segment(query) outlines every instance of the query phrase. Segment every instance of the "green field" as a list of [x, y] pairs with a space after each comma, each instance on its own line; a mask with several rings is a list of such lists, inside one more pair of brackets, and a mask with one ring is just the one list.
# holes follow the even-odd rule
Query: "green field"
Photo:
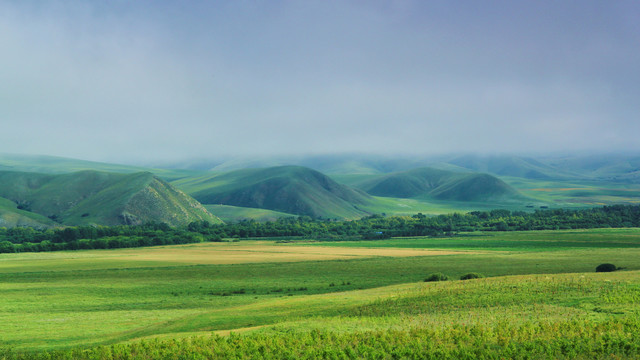
[[524, 231], [516, 232], [477, 232], [463, 233], [450, 237], [407, 237], [373, 241], [364, 240], [360, 241], [329, 241], [315, 242], [306, 244], [322, 246], [351, 247], [384, 248], [449, 249], [498, 250], [520, 252], [538, 252], [568, 250], [595, 249], [607, 250], [613, 248], [619, 249], [623, 248], [636, 249], [640, 248], [640, 232], [634, 228], [625, 229], [599, 229], [577, 230]]
[[[543, 359], [545, 354], [582, 354], [589, 359], [610, 352], [623, 358], [640, 356], [640, 321], [640, 229], [610, 229], [581, 231], [486, 233], [450, 238], [402, 238], [376, 241], [279, 243], [274, 241], [250, 241], [196, 244], [148, 248], [0, 255], [0, 316], [3, 325], [0, 340], [0, 357], [45, 356], [43, 351], [58, 350], [61, 357], [113, 357], [107, 354], [116, 351], [145, 356], [196, 351], [223, 358], [231, 356], [247, 357], [261, 345], [266, 353], [292, 358], [317, 355], [330, 348], [347, 357], [365, 357], [403, 350], [406, 356], [428, 350], [443, 356], [464, 357], [460, 350], [485, 354], [517, 355], [518, 346], [529, 344], [530, 353]], [[611, 262], [626, 270], [605, 274], [593, 272], [597, 264]], [[442, 272], [453, 281], [434, 283], [422, 282], [431, 273]], [[466, 281], [454, 280], [468, 272], [479, 272], [490, 278]], [[380, 340], [361, 348], [353, 345], [366, 338]], [[120, 344], [81, 352], [70, 349]], [[291, 343], [286, 356], [278, 343]], [[231, 331], [244, 334], [224, 338]]]

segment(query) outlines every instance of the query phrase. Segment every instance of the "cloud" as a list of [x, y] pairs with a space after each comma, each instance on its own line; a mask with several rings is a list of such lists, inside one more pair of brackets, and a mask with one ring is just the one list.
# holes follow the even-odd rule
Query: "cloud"
[[364, 152], [543, 151], [582, 149], [639, 150], [636, 140], [640, 71], [639, 27], [636, 21], [640, 7], [634, 2], [582, 2], [578, 4], [550, 2], [432, 2], [254, 1], [173, 3], [116, 1], [105, 3], [56, 1], [44, 3], [8, 2], [0, 3], [0, 43], [6, 55], [0, 58], [0, 121], [6, 130], [0, 133], [0, 151], [49, 154], [103, 160], [149, 160], [173, 158], [282, 153]]

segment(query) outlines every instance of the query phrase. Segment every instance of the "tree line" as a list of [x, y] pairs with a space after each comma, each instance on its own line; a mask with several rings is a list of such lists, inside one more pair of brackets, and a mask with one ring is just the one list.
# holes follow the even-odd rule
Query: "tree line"
[[236, 239], [259, 238], [305, 238], [323, 240], [346, 240], [377, 239], [410, 236], [450, 236], [460, 232], [487, 231], [512, 231], [578, 229], [621, 227], [640, 227], [640, 206], [626, 205], [614, 205], [582, 210], [551, 209], [532, 212], [512, 211], [502, 209], [432, 216], [419, 213], [412, 216], [392, 216], [372, 215], [358, 220], [346, 221], [319, 220], [304, 216], [279, 219], [275, 221], [261, 222], [250, 220], [226, 224], [211, 224], [205, 221], [194, 222], [182, 227], [171, 227], [163, 223], [151, 223], [135, 226], [84, 226], [48, 229], [43, 230], [26, 227], [0, 228], [0, 253], [90, 249], [106, 249], [221, 241], [226, 238]]

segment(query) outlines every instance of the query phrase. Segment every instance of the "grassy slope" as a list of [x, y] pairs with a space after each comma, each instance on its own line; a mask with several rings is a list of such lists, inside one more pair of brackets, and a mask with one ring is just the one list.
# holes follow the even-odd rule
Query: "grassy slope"
[[89, 170], [106, 172], [121, 173], [151, 172], [155, 175], [169, 181], [192, 176], [202, 175], [205, 172], [201, 171], [174, 169], [162, 169], [91, 161], [82, 160], [51, 156], [41, 155], [6, 154], [0, 154], [0, 171], [31, 172], [47, 174], [63, 174]]
[[[640, 327], [638, 302], [640, 279], [637, 271], [602, 274], [568, 274], [547, 276], [527, 275], [465, 281], [406, 284], [368, 290], [276, 300], [237, 308], [233, 312], [240, 311], [253, 317], [267, 312], [293, 317], [296, 313], [301, 317], [268, 328], [252, 327], [240, 329], [246, 336], [233, 335], [228, 337], [211, 336], [210, 332], [178, 332], [162, 336], [160, 340], [148, 338], [113, 347], [103, 347], [69, 353], [42, 354], [42, 358], [177, 358], [181, 357], [230, 358], [424, 358], [451, 359], [508, 358], [544, 359], [553, 358], [599, 358], [636, 359], [640, 350]], [[315, 316], [305, 316], [305, 309], [324, 309]]]
[[144, 171], [145, 169], [139, 167], [98, 162], [73, 159], [59, 157], [40, 155], [0, 154], [0, 170], [5, 171], [37, 172], [40, 173], [54, 173], [58, 174], [74, 172], [85, 170], [94, 170], [110, 172], [119, 172], [128, 173]]
[[151, 221], [163, 221], [173, 225], [179, 225], [195, 220], [219, 221], [195, 201], [149, 173], [139, 173], [127, 174], [92, 171], [82, 171], [77, 173], [53, 175], [17, 172], [0, 172], [0, 196], [21, 204], [34, 213], [48, 217], [52, 217], [62, 224], [77, 225], [95, 223], [109, 225], [121, 224], [130, 221], [138, 222]]
[[622, 154], [593, 154], [588, 156], [574, 156], [550, 158], [542, 160], [557, 168], [566, 169], [570, 171], [581, 174], [586, 177], [594, 179], [636, 183], [640, 180], [640, 156], [636, 155]]
[[[376, 257], [352, 260], [218, 265], [195, 265], [168, 258], [163, 262], [148, 261], [131, 255], [138, 251], [143, 257], [146, 249], [132, 249], [44, 254], [1, 254], [0, 315], [3, 320], [3, 345], [24, 349], [49, 349], [123, 341], [158, 334], [177, 336], [184, 333], [243, 328], [262, 325], [281, 324], [279, 328], [265, 329], [264, 332], [336, 327], [335, 331], [346, 332], [392, 328], [406, 331], [422, 322], [424, 326], [455, 324], [474, 319], [492, 327], [513, 315], [514, 321], [535, 320], [608, 319], [609, 314], [638, 314], [639, 277], [640, 233], [637, 229], [613, 231], [561, 232], [556, 245], [550, 245], [554, 235], [547, 232], [520, 233], [509, 247], [512, 251], [489, 251], [456, 255], [390, 258]], [[420, 283], [429, 273], [442, 272], [454, 279], [472, 270], [490, 276], [593, 272], [595, 266], [604, 262], [612, 262], [629, 270], [613, 274], [571, 274], [556, 276], [520, 277], [440, 284]], [[533, 250], [529, 244], [541, 236], [550, 242], [539, 245], [547, 251]], [[586, 248], [576, 240], [589, 241], [589, 236], [600, 237], [597, 246]], [[86, 268], [76, 267], [71, 259], [87, 259]], [[293, 245], [272, 243], [271, 253]], [[189, 245], [195, 255], [199, 245]], [[228, 244], [230, 252], [236, 245]], [[461, 245], [468, 239], [460, 238]]]
[[205, 205], [205, 208], [212, 214], [216, 216], [225, 222], [236, 222], [244, 220], [253, 220], [261, 222], [272, 221], [282, 218], [297, 217], [297, 215], [284, 213], [271, 210], [254, 208], [240, 207], [228, 205]]
[[260, 169], [245, 169], [231, 172], [175, 181], [174, 184], [182, 189], [204, 204], [222, 204], [254, 208], [263, 208], [293, 214], [328, 217], [355, 218], [363, 216], [366, 212], [359, 210], [359, 206], [374, 202], [369, 196], [339, 184], [322, 174], [311, 169], [294, 166], [279, 167]]
[[404, 172], [389, 174], [363, 181], [355, 186], [373, 195], [380, 196], [405, 198], [424, 197], [437, 200], [446, 201], [477, 202], [521, 201], [526, 199], [507, 184], [495, 177], [487, 174], [465, 173], [429, 168], [420, 168]]
[[0, 198], [0, 227], [4, 227], [8, 228], [13, 227], [22, 227], [27, 226], [37, 228], [44, 228], [55, 225], [55, 222], [44, 216], [28, 211], [17, 209], [17, 204], [11, 200]]
[[[443, 156], [435, 158], [405, 157], [388, 157], [356, 155], [319, 156], [306, 158], [274, 159], [258, 160], [248, 165], [298, 163], [333, 173], [332, 179], [350, 186], [378, 176], [382, 173], [424, 166], [451, 167], [460, 170], [464, 168], [514, 176], [501, 176], [500, 178], [532, 200], [518, 204], [486, 199], [481, 202], [452, 201], [435, 199], [431, 196], [409, 199], [394, 197], [374, 198], [370, 203], [358, 205], [358, 209], [371, 213], [403, 214], [426, 213], [449, 213], [455, 211], [485, 210], [495, 208], [507, 208], [513, 210], [530, 210], [541, 206], [556, 207], [586, 207], [619, 203], [640, 203], [640, 197], [638, 156], [624, 155], [609, 155], [533, 158], [506, 156]], [[24, 171], [38, 171], [48, 173], [66, 173], [78, 170], [93, 169], [129, 173], [142, 170], [137, 167], [44, 156], [33, 156], [0, 154], [0, 169], [10, 169]], [[200, 180], [209, 178], [215, 175], [201, 171], [185, 170], [147, 169], [152, 173], [175, 184], [190, 186]], [[7, 223], [30, 223], [39, 226], [41, 221], [32, 222], [34, 218], [23, 213], [16, 214], [15, 210], [5, 208], [3, 213]], [[351, 211], [343, 215], [348, 218], [360, 216]], [[457, 190], [440, 196], [461, 194]], [[252, 210], [246, 210], [246, 214], [252, 214]], [[86, 211], [75, 215], [81, 215], [91, 211]]]
[[553, 181], [535, 180], [505, 177], [504, 180], [519, 191], [528, 197], [555, 207], [590, 207], [602, 205], [621, 204], [640, 204], [640, 185], [631, 183], [597, 180], [577, 180]]
[[499, 156], [487, 156], [466, 155], [447, 160], [447, 163], [461, 167], [472, 171], [489, 173], [501, 176], [508, 176], [525, 178], [530, 179], [545, 180], [571, 178], [579, 177], [579, 173], [567, 171], [563, 168], [548, 165], [533, 158], [503, 155]]

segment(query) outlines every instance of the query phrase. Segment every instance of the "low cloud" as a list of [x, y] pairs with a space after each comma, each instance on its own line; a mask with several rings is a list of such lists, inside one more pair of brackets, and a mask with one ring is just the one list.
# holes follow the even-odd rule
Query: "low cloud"
[[466, 151], [512, 152], [574, 150], [640, 150], [635, 139], [640, 130], [637, 120], [640, 76], [639, 26], [640, 6], [635, 2], [561, 4], [551, 1], [524, 4], [505, 2], [440, 4], [417, 1], [386, 3], [329, 2], [191, 2], [187, 5], [119, 1], [99, 4], [70, 1], [40, 3], [8, 2], [0, 3], [0, 102], [0, 120], [4, 129], [0, 134], [0, 152], [48, 154], [99, 160], [149, 160], [232, 155], [346, 152], [415, 153]]

